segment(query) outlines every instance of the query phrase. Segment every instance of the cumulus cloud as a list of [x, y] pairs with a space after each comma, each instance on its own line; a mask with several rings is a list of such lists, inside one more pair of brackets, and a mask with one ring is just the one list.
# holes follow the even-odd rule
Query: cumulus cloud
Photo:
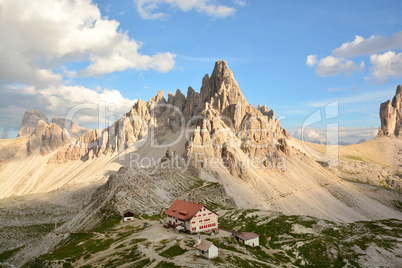
[[[402, 58], [401, 54], [394, 51], [402, 49], [402, 31], [395, 33], [389, 37], [378, 36], [374, 35], [366, 39], [362, 36], [356, 35], [354, 40], [349, 42], [344, 43], [339, 47], [332, 50], [331, 55], [321, 59], [317, 65], [315, 72], [320, 76], [331, 76], [343, 73], [350, 74], [356, 71], [364, 71], [364, 62], [362, 61], [359, 65], [353, 61], [346, 59], [362, 56], [370, 55], [370, 63], [372, 64], [368, 69], [370, 72], [366, 79], [369, 80], [374, 80], [378, 82], [383, 82], [389, 77], [402, 77], [401, 73], [402, 69]], [[307, 55], [306, 65], [309, 67], [315, 66], [317, 59], [315, 55]], [[379, 52], [384, 52], [383, 54], [379, 54]]]
[[362, 61], [359, 66], [358, 64], [357, 64], [353, 61], [349, 60], [345, 60], [341, 58], [330, 56], [328, 56], [322, 59], [321, 59], [317, 65], [315, 72], [320, 76], [324, 77], [337, 75], [342, 73], [346, 73], [348, 75], [352, 74], [353, 72], [360, 71], [364, 70], [364, 62]]
[[[224, 18], [235, 14], [236, 10], [234, 7], [230, 7], [225, 5], [217, 4], [210, 0], [135, 0], [137, 4], [137, 9], [141, 17], [145, 19], [158, 19], [166, 16], [166, 14], [162, 12], [157, 11], [161, 5], [169, 6], [171, 8], [180, 10], [186, 12], [193, 10], [197, 12], [211, 17], [218, 18]], [[243, 1], [238, 1], [240, 5], [246, 3]]]
[[46, 85], [50, 83], [59, 83], [62, 79], [62, 75], [53, 73], [53, 69], [61, 66], [66, 61], [81, 61], [89, 58], [90, 62], [88, 68], [79, 72], [88, 76], [97, 75], [130, 69], [154, 69], [161, 72], [166, 72], [174, 66], [174, 55], [170, 53], [161, 53], [154, 55], [144, 55], [139, 52], [141, 43], [129, 37], [127, 33], [118, 29], [119, 22], [102, 17], [99, 8], [88, 0], [78, 1], [61, 0], [57, 1], [26, 1], [18, 0], [12, 1], [0, 0], [1, 15], [0, 20], [0, 34], [2, 38], [0, 45], [0, 56], [2, 60], [0, 64], [0, 80], [7, 82], [12, 82], [40, 85]]
[[398, 77], [402, 77], [402, 53], [397, 53], [393, 51], [389, 51], [382, 54], [374, 54], [370, 56], [370, 61], [372, 64], [372, 72], [368, 79], [376, 79], [380, 81], [386, 80], [389, 76]]
[[317, 55], [308, 55], [306, 61], [306, 65], [309, 67], [313, 67], [317, 62]]
[[322, 144], [327, 144], [327, 136], [332, 136], [337, 133], [338, 137], [338, 144], [352, 144], [360, 142], [363, 140], [369, 140], [373, 139], [376, 135], [378, 131], [378, 127], [373, 127], [351, 128], [342, 127], [336, 128], [318, 128], [306, 127], [304, 129], [304, 133], [302, 133], [302, 128], [297, 128], [293, 130], [292, 135], [294, 137], [301, 140], [303, 137], [304, 141]]
[[[23, 88], [19, 88], [14, 86], [4, 86], [0, 87], [2, 94], [2, 98], [0, 98], [0, 124], [2, 128], [11, 129], [16, 129], [20, 123], [24, 112], [29, 109], [38, 109], [50, 118], [56, 116], [65, 117], [72, 108], [79, 104], [87, 103], [96, 104], [100, 104], [107, 107], [112, 103], [116, 107], [110, 112], [107, 108], [108, 116], [112, 116], [116, 119], [126, 113], [134, 104], [137, 100], [132, 100], [123, 97], [119, 91], [111, 89], [102, 89], [98, 87], [96, 91], [82, 86], [68, 86], [60, 84], [58, 85], [52, 85], [46, 88], [38, 88], [31, 86]], [[86, 109], [80, 111], [74, 116], [73, 121], [80, 125], [97, 125], [98, 121], [98, 109]]]
[[[2, 39], [0, 43], [0, 90], [1, 94], [0, 103], [0, 128], [14, 131], [18, 129], [24, 112], [29, 109], [36, 109], [41, 111], [49, 117], [57, 116], [61, 117], [65, 116], [71, 108], [78, 104], [102, 102], [107, 105], [113, 103], [117, 107], [109, 115], [116, 115], [116, 119], [128, 111], [135, 101], [123, 97], [119, 91], [112, 89], [103, 89], [99, 87], [92, 89], [81, 86], [75, 86], [69, 85], [76, 76], [92, 76], [130, 69], [143, 70], [153, 69], [159, 72], [166, 72], [173, 68], [175, 55], [171, 53], [157, 53], [153, 55], [146, 55], [139, 53], [142, 43], [133, 39], [119, 28], [119, 22], [102, 16], [98, 7], [89, 0], [28, 1], [16, 0], [11, 1], [0, 0], [0, 35]], [[87, 109], [79, 112], [73, 119], [76, 123], [83, 125], [94, 124], [98, 121], [98, 111]], [[81, 69], [75, 69], [71, 63], [67, 69], [65, 63], [78, 62]]]
[[374, 35], [367, 39], [360, 36], [356, 35], [354, 41], [343, 43], [341, 47], [337, 48], [332, 51], [332, 55], [342, 57], [353, 57], [372, 54], [384, 51], [391, 50], [402, 49], [402, 31], [395, 33], [390, 37], [375, 36]]

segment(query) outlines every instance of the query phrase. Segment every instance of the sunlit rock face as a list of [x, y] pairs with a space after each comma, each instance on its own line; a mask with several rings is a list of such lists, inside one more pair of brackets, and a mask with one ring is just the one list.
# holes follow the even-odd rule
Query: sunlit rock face
[[402, 86], [398, 85], [395, 95], [392, 100], [393, 101], [389, 100], [381, 104], [380, 109], [380, 113], [381, 127], [378, 134], [380, 136], [395, 136], [399, 137], [402, 135], [401, 131], [402, 125]]

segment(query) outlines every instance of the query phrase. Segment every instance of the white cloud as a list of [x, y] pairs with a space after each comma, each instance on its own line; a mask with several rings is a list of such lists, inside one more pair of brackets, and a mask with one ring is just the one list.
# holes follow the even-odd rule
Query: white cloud
[[[351, 128], [342, 127], [336, 128], [319, 128], [305, 127], [303, 135], [304, 141], [312, 142], [317, 143], [321, 143], [325, 144], [327, 140], [327, 136], [333, 136], [335, 132], [338, 134], [339, 144], [344, 144], [349, 143], [351, 144], [359, 142], [363, 139], [367, 141], [375, 137], [378, 131], [378, 127], [373, 127]], [[293, 130], [292, 136], [298, 139], [302, 139], [302, 128], [297, 128]]]
[[233, 0], [233, 2], [237, 5], [242, 6], [240, 7], [244, 7], [248, 4], [247, 3], [246, 1], [238, 0]]
[[123, 71], [127, 69], [145, 70], [154, 69], [160, 72], [166, 72], [170, 70], [174, 67], [175, 63], [174, 59], [176, 55], [169, 53], [158, 53], [152, 57], [138, 54], [137, 49], [140, 45], [134, 41], [125, 38], [113, 47], [108, 55], [91, 54], [89, 58], [93, 62], [87, 68], [80, 73], [86, 76], [95, 76], [113, 72], [116, 71]]
[[[210, 0], [136, 0], [137, 6], [138, 11], [141, 17], [145, 19], [158, 19], [166, 16], [166, 14], [162, 12], [157, 11], [161, 5], [166, 5], [174, 9], [178, 9], [185, 12], [192, 10], [205, 15], [216, 18], [224, 18], [233, 15], [236, 11], [236, 9], [225, 5], [217, 4]], [[244, 1], [239, 1], [242, 3]]]
[[393, 51], [389, 51], [382, 54], [374, 54], [370, 56], [370, 60], [372, 64], [372, 72], [368, 79], [376, 79], [380, 81], [386, 80], [390, 76], [397, 77], [402, 77], [402, 53], [397, 53]]
[[[1, 86], [2, 97], [0, 100], [0, 125], [4, 128], [14, 129], [18, 128], [24, 112], [29, 109], [38, 109], [50, 118], [54, 116], [65, 117], [70, 109], [78, 104], [89, 103], [95, 103], [104, 102], [106, 107], [110, 104], [114, 104], [117, 108], [111, 112], [107, 110], [108, 115], [115, 115], [116, 119], [127, 113], [137, 100], [132, 100], [123, 97], [119, 91], [112, 89], [101, 89], [99, 86], [94, 90], [80, 86], [69, 86], [61, 85], [52, 85], [46, 88], [40, 89], [32, 86], [30, 87], [20, 88], [9, 86]], [[98, 121], [98, 110], [84, 109], [79, 112], [73, 119], [74, 122], [80, 125], [90, 124], [95, 125]]]
[[0, 0], [0, 8], [2, 12], [0, 19], [0, 35], [2, 39], [0, 46], [0, 79], [4, 82], [33, 84], [44, 86], [62, 81], [62, 75], [56, 74], [52, 71], [55, 67], [59, 67], [66, 61], [81, 61], [90, 58], [89, 68], [80, 72], [86, 75], [96, 75], [129, 69], [153, 69], [163, 72], [170, 70], [174, 65], [174, 56], [170, 53], [160, 53], [153, 56], [139, 54], [140, 43], [129, 37], [127, 33], [118, 29], [119, 22], [102, 17], [98, 7], [89, 0], [75, 1], [62, 0], [58, 1], [26, 1], [18, 0], [12, 1]]
[[350, 60], [345, 60], [341, 58], [331, 56], [327, 56], [319, 61], [315, 70], [315, 71], [318, 75], [323, 77], [330, 76], [339, 75], [337, 74], [345, 73], [349, 75], [356, 71], [360, 71], [364, 70], [364, 62], [362, 61], [359, 65], [354, 62]]
[[[129, 37], [128, 33], [119, 29], [119, 22], [102, 16], [98, 7], [89, 0], [28, 1], [18, 0], [0, 0], [0, 34], [1, 38], [0, 47], [0, 90], [1, 94], [0, 103], [0, 127], [15, 130], [19, 128], [24, 112], [29, 109], [36, 109], [41, 111], [50, 118], [54, 116], [66, 116], [69, 109], [80, 103], [97, 103], [104, 100], [107, 104], [114, 103], [117, 108], [113, 113], [120, 116], [129, 111], [135, 100], [124, 98], [119, 91], [112, 89], [91, 89], [81, 86], [70, 86], [72, 79], [80, 75], [88, 76], [105, 74], [129, 69], [144, 70], [153, 69], [159, 72], [166, 72], [173, 68], [175, 55], [170, 53], [157, 53], [153, 55], [145, 55], [140, 53], [141, 43]], [[97, 120], [97, 111], [87, 109], [80, 112], [74, 120], [77, 124], [94, 124]], [[82, 70], [74, 69], [75, 64], [70, 64], [66, 68], [65, 63], [78, 62]]]
[[304, 141], [315, 142], [319, 143], [322, 142], [326, 141], [326, 137], [323, 135], [323, 131], [318, 129], [315, 129], [310, 127], [306, 127], [305, 129], [304, 127], [304, 133], [302, 133], [302, 128], [297, 128], [293, 130], [292, 136], [296, 138], [301, 140], [304, 139]]
[[310, 67], [314, 66], [317, 62], [317, 55], [308, 55], [306, 60], [306, 64], [309, 68]]
[[372, 54], [384, 51], [391, 50], [402, 49], [402, 31], [395, 33], [390, 37], [375, 36], [374, 35], [367, 39], [360, 36], [356, 35], [354, 41], [343, 43], [340, 47], [333, 50], [332, 53], [333, 56], [346, 57], [353, 57]]
[[[386, 37], [373, 35], [366, 39], [362, 36], [356, 35], [354, 40], [349, 42], [343, 43], [340, 47], [333, 49], [331, 55], [321, 59], [316, 68], [316, 73], [321, 76], [331, 76], [343, 73], [350, 74], [356, 71], [364, 71], [364, 62], [362, 61], [359, 66], [351, 60], [345, 60], [348, 58], [370, 55], [370, 61], [372, 65], [368, 69], [371, 73], [365, 78], [368, 80], [375, 80], [378, 82], [383, 82], [389, 77], [402, 77], [402, 54], [394, 51], [402, 49], [402, 31], [394, 33], [391, 37]], [[309, 55], [305, 64], [309, 67], [315, 66], [316, 61], [315, 55]], [[382, 54], [377, 54], [380, 52], [385, 52]]]

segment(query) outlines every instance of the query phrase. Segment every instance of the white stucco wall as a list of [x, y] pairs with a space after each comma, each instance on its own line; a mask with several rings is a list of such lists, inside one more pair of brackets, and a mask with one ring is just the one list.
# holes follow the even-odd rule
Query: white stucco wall
[[125, 222], [130, 221], [134, 221], [134, 217], [124, 217], [123, 221]]
[[[190, 221], [190, 226], [189, 230], [192, 232], [203, 232], [211, 230], [215, 228], [218, 228], [218, 216], [214, 213], [208, 209], [204, 207], [201, 212], [200, 210]], [[204, 226], [207, 225], [208, 227], [201, 229], [200, 230], [200, 226]], [[192, 230], [195, 226], [196, 230]], [[212, 225], [215, 224], [215, 226]], [[211, 225], [210, 227], [208, 226]]]
[[218, 248], [213, 244], [205, 254], [207, 254], [207, 258], [211, 259], [217, 257], [218, 257]]
[[218, 257], [218, 248], [214, 245], [212, 245], [207, 252], [205, 250], [203, 254], [202, 251], [198, 249], [196, 249], [196, 256], [201, 256], [207, 259], [210, 259]]
[[176, 218], [169, 216], [167, 218], [167, 222], [168, 224], [170, 220], [171, 224], [176, 226], [178, 225], [180, 225], [185, 222], [179, 219], [178, 218], [176, 223]]
[[[257, 237], [252, 239], [245, 241], [244, 245], [245, 244], [250, 246], [255, 246], [253, 247], [259, 246], [259, 237]], [[254, 245], [253, 244], [254, 242]]]

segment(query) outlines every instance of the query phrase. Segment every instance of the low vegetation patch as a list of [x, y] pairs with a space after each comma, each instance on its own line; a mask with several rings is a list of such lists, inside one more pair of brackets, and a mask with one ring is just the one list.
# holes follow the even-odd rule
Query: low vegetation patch
[[159, 254], [159, 255], [164, 257], [167, 258], [173, 258], [180, 255], [181, 255], [188, 251], [187, 250], [182, 248], [177, 244], [176, 244]]
[[86, 248], [88, 244], [92, 241], [91, 238], [95, 235], [88, 233], [72, 233], [65, 241], [61, 243], [61, 245], [52, 252], [41, 256], [39, 259], [44, 260], [62, 260], [67, 258], [76, 260], [82, 257], [86, 252]]
[[165, 261], [162, 261], [158, 263], [155, 267], [156, 268], [179, 268], [182, 266], [176, 266], [174, 263]]
[[[223, 214], [220, 220], [222, 227], [233, 229], [240, 225], [236, 222], [243, 223], [239, 231], [254, 232], [260, 235], [260, 248], [253, 248], [231, 240], [229, 244], [222, 244], [216, 239], [210, 239], [220, 248], [234, 251], [235, 245], [244, 247], [255, 259], [268, 264], [277, 265], [291, 264], [300, 267], [343, 267], [348, 264], [355, 267], [360, 267], [359, 260], [367, 254], [366, 250], [373, 245], [390, 252], [397, 250], [399, 242], [402, 238], [402, 222], [396, 219], [361, 222], [357, 222], [349, 224], [343, 224], [320, 220], [313, 217], [299, 216], [289, 216], [283, 215], [267, 217], [256, 217], [249, 211], [238, 211], [234, 210]], [[246, 267], [251, 267], [236, 258], [227, 258], [228, 262]], [[277, 251], [268, 255], [261, 247], [267, 247]], [[253, 267], [259, 267], [260, 263], [256, 263]]]
[[5, 251], [0, 254], [0, 263], [5, 261], [12, 257], [14, 254], [15, 253], [21, 249], [21, 247], [17, 247], [19, 248], [10, 249], [12, 250]]
[[122, 216], [113, 211], [107, 210], [102, 210], [99, 214], [100, 217], [102, 217], [102, 221], [101, 222], [94, 230], [95, 232], [99, 232], [101, 233], [106, 231], [107, 230], [112, 228], [120, 222], [122, 218]]

